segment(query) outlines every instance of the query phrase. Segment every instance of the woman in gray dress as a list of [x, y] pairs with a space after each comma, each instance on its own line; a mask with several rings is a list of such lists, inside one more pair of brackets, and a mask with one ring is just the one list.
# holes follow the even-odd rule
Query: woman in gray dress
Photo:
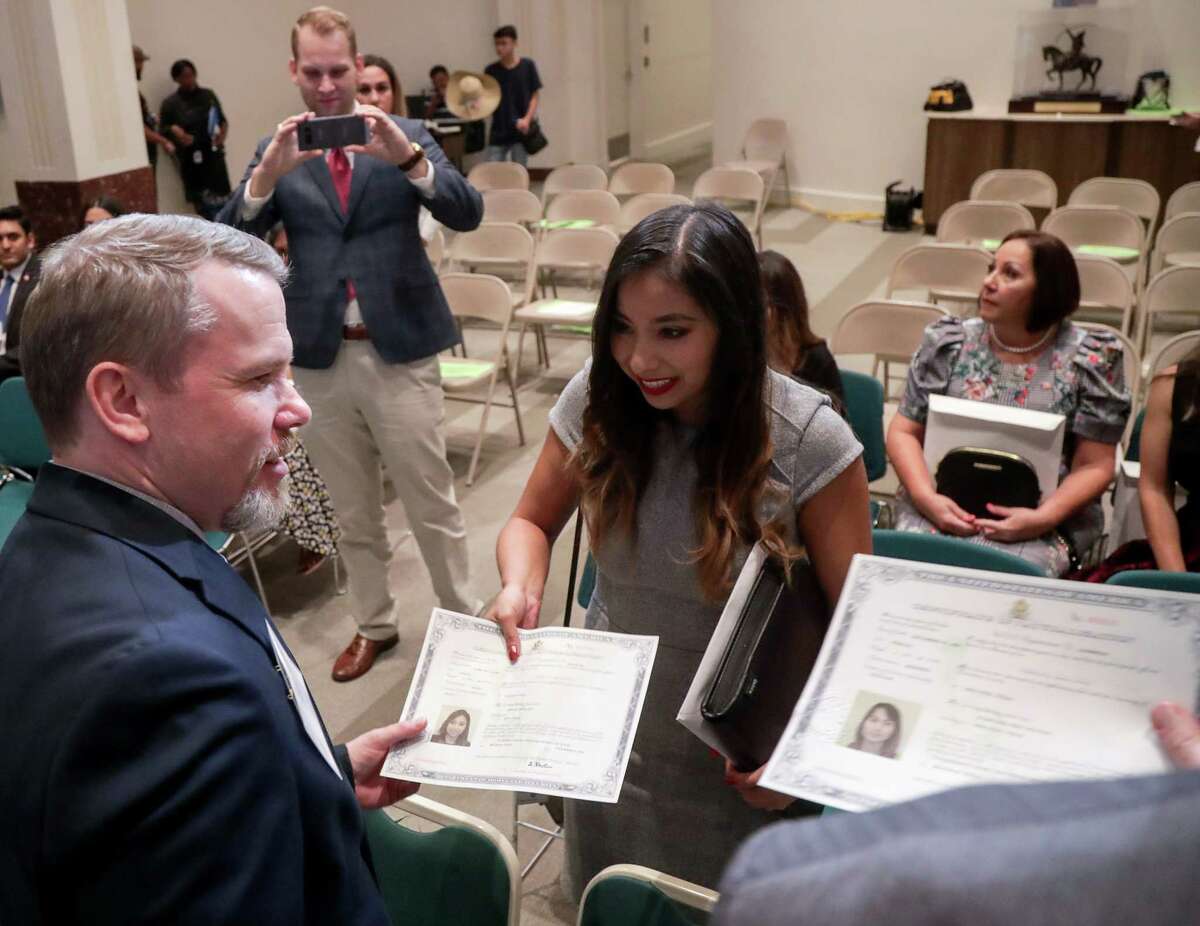
[[520, 501], [497, 541], [502, 588], [491, 613], [504, 629], [510, 660], [520, 657], [516, 627], [536, 627], [553, 540], [581, 504], [599, 574], [585, 624], [594, 629], [659, 635], [659, 648], [619, 803], [567, 802], [567, 888], [576, 898], [590, 877], [614, 862], [636, 863], [712, 886], [741, 839], [792, 804], [791, 798], [757, 787], [760, 771], [738, 773], [674, 720], [750, 546], [760, 540], [774, 556], [789, 562], [806, 550], [829, 602], [836, 601], [853, 554], [870, 550], [867, 485], [859, 443], [825, 396], [767, 367], [763, 293], [753, 241], [737, 218], [718, 204], [695, 204], [665, 209], [645, 219], [622, 240], [607, 273], [594, 324], [592, 363], [572, 379], [550, 415], [551, 429]]

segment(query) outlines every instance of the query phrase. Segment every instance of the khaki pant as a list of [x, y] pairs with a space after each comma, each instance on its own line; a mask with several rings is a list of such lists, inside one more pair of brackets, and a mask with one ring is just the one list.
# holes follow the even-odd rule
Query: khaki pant
[[455, 497], [452, 471], [447, 461], [443, 433], [444, 407], [439, 366], [436, 355], [407, 364], [385, 364], [369, 341], [345, 341], [332, 368], [322, 370], [293, 368], [297, 389], [312, 408], [313, 419], [300, 435], [328, 489], [342, 529], [341, 549], [361, 635], [374, 640], [388, 639], [397, 633], [397, 608], [388, 583], [391, 552], [385, 527], [380, 462], [386, 465], [430, 575], [440, 606], [472, 614], [479, 602], [470, 592], [465, 523]]

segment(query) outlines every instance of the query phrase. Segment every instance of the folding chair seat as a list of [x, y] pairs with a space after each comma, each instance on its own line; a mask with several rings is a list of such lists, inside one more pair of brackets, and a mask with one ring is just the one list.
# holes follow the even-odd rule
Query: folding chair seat
[[[520, 446], [524, 446], [525, 438], [512, 366], [507, 341], [513, 313], [512, 296], [506, 283], [497, 277], [485, 274], [445, 273], [439, 280], [452, 314], [459, 320], [471, 319], [483, 321], [498, 326], [498, 346], [492, 357], [483, 359], [440, 358], [442, 386], [447, 399], [470, 402], [484, 405], [468, 472], [467, 485], [473, 484], [491, 407], [496, 404], [495, 395], [498, 379], [503, 375], [510, 392], [511, 404], [507, 406], [513, 408]], [[480, 388], [486, 388], [486, 396], [478, 397]]]
[[727, 204], [749, 203], [750, 207], [730, 205], [731, 209], [748, 228], [758, 247], [762, 249], [762, 232], [761, 228], [765, 186], [761, 175], [747, 168], [722, 166], [712, 168], [701, 174], [694, 183], [692, 194], [693, 201], [708, 199], [718, 200]]
[[1146, 227], [1145, 240], [1148, 245], [1154, 241], [1161, 201], [1156, 188], [1145, 180], [1115, 177], [1094, 177], [1080, 183], [1071, 193], [1066, 205], [1110, 205], [1127, 209], [1142, 219]]
[[481, 194], [489, 190], [506, 189], [528, 190], [530, 184], [528, 170], [522, 165], [512, 161], [496, 162], [488, 162], [484, 161], [474, 166], [468, 174], [467, 179]]
[[567, 227], [579, 228], [586, 227], [614, 228], [619, 221], [621, 208], [620, 204], [614, 195], [606, 190], [582, 190], [563, 192], [548, 203], [545, 212], [545, 224], [546, 228]]
[[640, 194], [672, 194], [675, 188], [675, 177], [673, 172], [666, 164], [647, 162], [630, 162], [622, 165], [616, 169], [609, 180], [608, 191], [617, 196], [632, 196]]
[[1068, 205], [1056, 209], [1047, 216], [1042, 225], [1042, 230], [1060, 238], [1077, 254], [1091, 254], [1108, 257], [1120, 264], [1132, 281], [1136, 291], [1142, 288], [1146, 265], [1146, 231], [1142, 219], [1135, 213], [1121, 206], [1099, 205]]

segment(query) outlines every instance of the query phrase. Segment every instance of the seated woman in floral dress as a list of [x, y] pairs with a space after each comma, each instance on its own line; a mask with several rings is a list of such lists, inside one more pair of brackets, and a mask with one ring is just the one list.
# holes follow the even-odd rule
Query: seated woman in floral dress
[[[1113, 477], [1115, 452], [1130, 411], [1130, 399], [1124, 383], [1122, 346], [1116, 336], [1074, 325], [1068, 320], [1079, 304], [1080, 286], [1074, 259], [1062, 240], [1041, 232], [1019, 230], [1004, 239], [979, 294], [979, 318], [945, 318], [929, 326], [911, 364], [904, 398], [888, 432], [887, 450], [901, 483], [896, 505], [897, 529], [952, 534], [983, 545], [992, 545], [1031, 561], [1049, 576], [1062, 576], [1104, 532], [1100, 497]], [[932, 393], [1065, 415], [1066, 437], [1058, 487], [1034, 508], [987, 507], [992, 517], [975, 517], [937, 490], [923, 456], [925, 422]]]

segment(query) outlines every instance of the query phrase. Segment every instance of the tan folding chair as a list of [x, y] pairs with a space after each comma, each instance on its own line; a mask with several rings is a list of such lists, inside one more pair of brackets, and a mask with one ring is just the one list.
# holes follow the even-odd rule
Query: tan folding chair
[[1014, 202], [1028, 207], [1054, 209], [1058, 204], [1058, 192], [1056, 183], [1049, 175], [1040, 170], [1018, 169], [994, 169], [981, 174], [973, 183], [969, 195], [970, 200], [1001, 201]]
[[1134, 213], [1146, 223], [1146, 243], [1154, 242], [1161, 201], [1156, 188], [1146, 180], [1114, 177], [1094, 177], [1080, 183], [1070, 194], [1066, 205], [1106, 205], [1122, 207]]
[[[1115, 327], [1103, 323], [1080, 321], [1073, 317], [1072, 322], [1082, 328], [1104, 332], [1117, 337], [1123, 347], [1123, 369], [1126, 386], [1135, 409], [1139, 401], [1143, 384], [1141, 355], [1131, 339]], [[1129, 437], [1133, 428], [1135, 415], [1131, 413], [1127, 419], [1121, 442], [1121, 448], [1127, 447]]]
[[599, 294], [599, 288], [618, 243], [617, 235], [609, 229], [600, 228], [568, 229], [548, 229], [537, 246], [535, 261], [538, 274], [553, 276], [557, 270], [586, 276], [589, 292], [587, 299], [558, 300], [557, 285], [553, 287], [554, 298], [537, 300], [517, 310], [513, 316], [520, 324], [517, 364], [518, 370], [523, 354], [523, 342], [527, 328], [533, 328], [538, 349], [538, 362], [548, 368], [549, 361], [546, 331], [549, 326], [566, 326], [580, 333], [589, 333]]
[[608, 191], [619, 197], [650, 193], [657, 194], [672, 194], [675, 188], [675, 177], [673, 172], [666, 164], [646, 162], [631, 162], [619, 166], [609, 180]]
[[1165, 208], [1164, 222], [1179, 214], [1187, 212], [1200, 212], [1200, 181], [1193, 181], [1185, 184], [1176, 189], [1169, 198]]
[[575, 227], [583, 227], [583, 223], [590, 223], [595, 227], [615, 228], [620, 218], [620, 204], [613, 194], [605, 190], [580, 190], [564, 192], [558, 195], [546, 205], [545, 220], [546, 228], [554, 228], [556, 223], [572, 222]]
[[1119, 264], [1107, 257], [1083, 254], [1074, 254], [1080, 280], [1081, 298], [1077, 317], [1112, 324], [1115, 320], [1124, 334], [1131, 336], [1135, 330], [1134, 306], [1135, 296], [1132, 281]]
[[891, 300], [873, 300], [861, 303], [850, 309], [837, 325], [829, 342], [829, 350], [835, 355], [868, 354], [873, 356], [872, 376], [878, 379], [878, 367], [882, 361], [884, 368], [884, 396], [890, 397], [889, 368], [890, 362], [909, 363], [920, 345], [926, 328], [931, 324], [949, 314], [945, 309], [928, 303]]
[[676, 205], [688, 204], [691, 200], [681, 194], [667, 193], [643, 193], [634, 196], [622, 204], [619, 219], [617, 226], [622, 235], [627, 233], [644, 218], [658, 211]]
[[918, 289], [930, 293], [929, 301], [935, 303], [944, 300], [977, 304], [980, 289], [993, 259], [992, 255], [982, 247], [943, 243], [929, 244], [917, 244], [901, 254], [894, 265], [886, 287], [885, 298], [891, 299], [897, 291]]
[[937, 226], [937, 242], [970, 244], [980, 246], [993, 252], [1005, 236], [1014, 231], [1036, 229], [1037, 225], [1030, 211], [1018, 202], [966, 200], [953, 204], [939, 218]]
[[514, 308], [523, 305], [532, 294], [534, 283], [533, 263], [535, 247], [534, 238], [526, 228], [516, 223], [499, 223], [483, 222], [473, 231], [460, 233], [454, 238], [449, 251], [449, 270], [463, 272], [475, 272], [481, 269], [488, 272], [505, 271], [517, 271], [518, 279], [511, 298]]
[[1158, 233], [1151, 261], [1150, 276], [1169, 266], [1200, 265], [1200, 211], [1179, 213], [1167, 220]]
[[1179, 363], [1193, 351], [1200, 347], [1200, 330], [1194, 330], [1177, 335], [1163, 344], [1150, 361], [1146, 378], [1147, 382], [1164, 370], [1171, 366]]
[[542, 205], [537, 196], [528, 190], [520, 189], [495, 189], [485, 191], [482, 195], [484, 207], [483, 222], [520, 223], [536, 229], [542, 218]]
[[[476, 403], [484, 406], [468, 472], [467, 485], [473, 484], [491, 406], [497, 403], [494, 396], [498, 378], [502, 373], [509, 388], [514, 413], [520, 446], [526, 445], [517, 395], [514, 373], [508, 350], [507, 338], [513, 315], [512, 300], [508, 286], [500, 278], [490, 275], [451, 272], [440, 275], [440, 283], [451, 312], [457, 320], [478, 320], [499, 326], [498, 348], [493, 359], [439, 358], [443, 389], [447, 399]], [[487, 395], [482, 398], [472, 394], [485, 386]]]
[[469, 173], [467, 179], [480, 193], [490, 190], [505, 189], [529, 190], [529, 173], [524, 166], [510, 161], [503, 162], [482, 162], [474, 166]]
[[764, 182], [763, 204], [764, 208], [769, 200], [777, 178], [782, 172], [785, 196], [790, 196], [790, 184], [786, 159], [788, 132], [786, 120], [772, 118], [760, 118], [751, 123], [744, 137], [742, 148], [742, 159], [724, 163], [725, 167], [748, 169], [760, 175]]
[[549, 203], [551, 197], [566, 192], [584, 190], [607, 190], [608, 178], [603, 169], [594, 164], [568, 164], [553, 169], [543, 182], [542, 197], [543, 206]]
[[435, 272], [440, 272], [444, 259], [446, 251], [446, 243], [444, 234], [441, 228], [437, 228], [431, 238], [424, 244], [426, 255], [430, 262]]
[[1177, 266], [1165, 269], [1155, 276], [1147, 285], [1140, 303], [1138, 334], [1137, 340], [1142, 356], [1148, 353], [1153, 332], [1155, 317], [1167, 314], [1193, 316], [1193, 327], [1200, 326], [1200, 266]]
[[730, 207], [748, 228], [761, 250], [762, 246], [762, 218], [765, 185], [761, 175], [747, 168], [722, 166], [709, 169], [700, 175], [693, 185], [692, 200], [711, 199], [729, 203], [751, 203], [751, 209]]
[[1110, 257], [1123, 267], [1131, 279], [1137, 293], [1143, 285], [1146, 265], [1146, 236], [1143, 221], [1137, 214], [1121, 206], [1101, 205], [1069, 205], [1057, 208], [1047, 216], [1042, 225], [1042, 230], [1060, 237], [1075, 253], [1094, 254]]

